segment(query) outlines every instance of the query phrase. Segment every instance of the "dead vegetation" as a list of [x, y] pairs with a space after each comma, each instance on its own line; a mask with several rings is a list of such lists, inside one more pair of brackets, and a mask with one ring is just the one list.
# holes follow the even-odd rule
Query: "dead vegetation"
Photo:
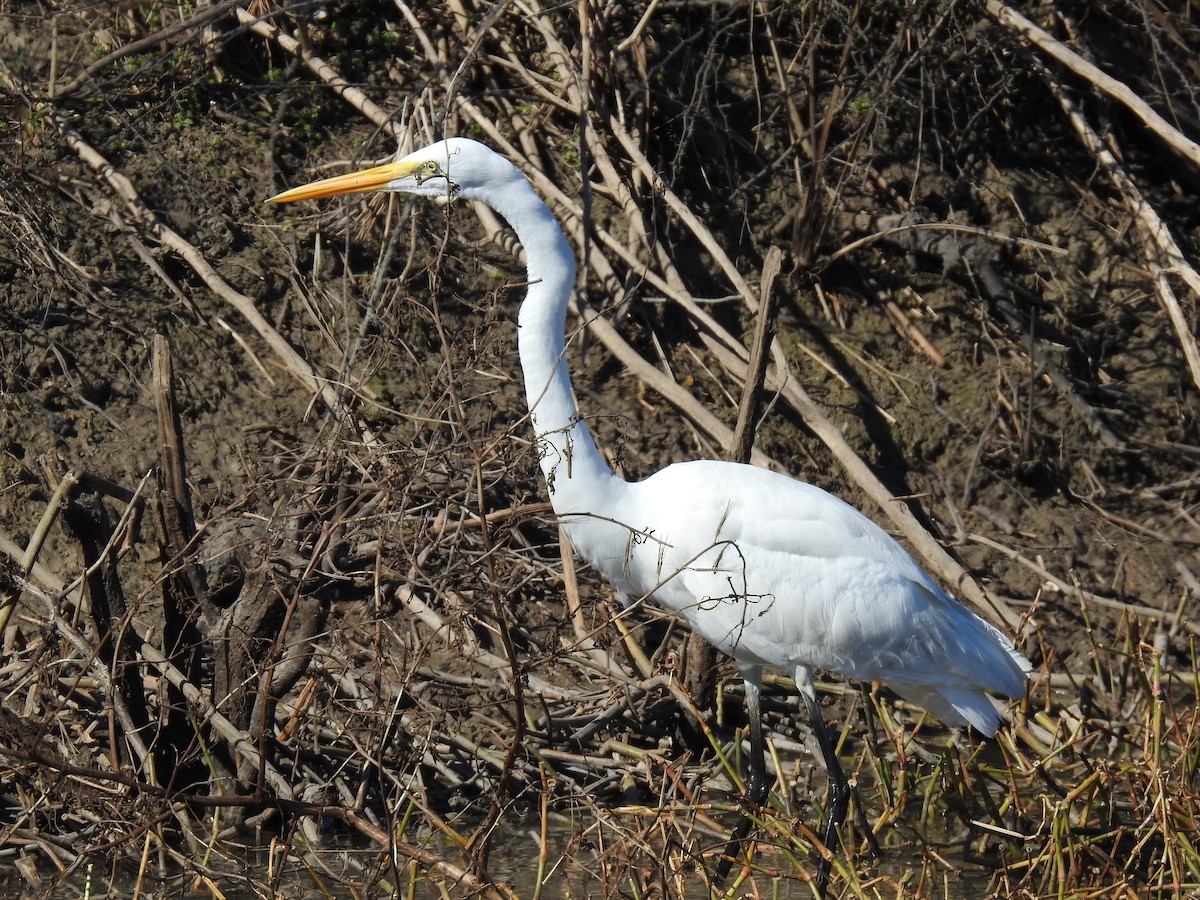
[[[845, 765], [885, 859], [873, 863], [852, 828], [834, 862], [834, 896], [1181, 896], [1200, 889], [1196, 632], [1200, 357], [1196, 348], [1200, 107], [1194, 23], [1151, 1], [1017, 9], [998, 3], [537, 2], [93, 4], [0, 2], [5, 165], [0, 228], [2, 359], [0, 861], [32, 890], [76, 894], [245, 894], [703, 896], [708, 889], [810, 896], [822, 786], [784, 678], [771, 687], [775, 788], [751, 858], [725, 887], [710, 885], [738, 806], [740, 694], [722, 666], [712, 697], [687, 670], [696, 653], [676, 622], [647, 607], [618, 617], [603, 585], [562, 555], [528, 440], [510, 322], [521, 291], [511, 241], [485, 209], [434, 210], [381, 195], [299, 212], [260, 205], [276, 189], [451, 134], [474, 135], [514, 158], [555, 210], [581, 260], [572, 365], [599, 440], [632, 478], [683, 457], [736, 455], [734, 431], [757, 433], [754, 461], [783, 468], [853, 500], [899, 535], [943, 583], [1009, 626], [1038, 669], [1028, 699], [994, 743], [947, 731], [877, 688], [827, 682]], [[747, 373], [755, 345], [767, 361], [760, 386]], [[738, 423], [748, 393], [764, 413]]]

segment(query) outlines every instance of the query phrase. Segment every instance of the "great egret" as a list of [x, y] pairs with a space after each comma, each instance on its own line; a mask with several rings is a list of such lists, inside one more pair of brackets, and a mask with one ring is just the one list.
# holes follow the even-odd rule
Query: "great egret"
[[[565, 317], [576, 274], [572, 252], [551, 211], [511, 162], [474, 140], [451, 137], [385, 165], [308, 184], [271, 198], [278, 203], [373, 190], [482, 201], [507, 220], [526, 250], [529, 287], [518, 317], [518, 344], [531, 420], [552, 505], [575, 552], [607, 578], [627, 603], [646, 597], [682, 615], [705, 639], [736, 660], [745, 683], [751, 742], [747, 800], [759, 806], [767, 797], [760, 701], [760, 676], [765, 665], [791, 672], [812, 722], [829, 771], [830, 787], [822, 838], [832, 850], [848, 806], [849, 788], [818, 706], [811, 671], [833, 671], [864, 682], [880, 681], [949, 725], [969, 724], [991, 737], [1003, 721], [987, 692], [1014, 698], [1022, 696], [1030, 665], [1003, 634], [943, 592], [892, 537], [854, 508], [815, 486], [761, 468], [721, 461], [693, 461], [674, 464], [637, 483], [618, 477], [600, 454], [575, 401], [565, 356]], [[830, 864], [824, 858], [817, 872], [823, 890]]]

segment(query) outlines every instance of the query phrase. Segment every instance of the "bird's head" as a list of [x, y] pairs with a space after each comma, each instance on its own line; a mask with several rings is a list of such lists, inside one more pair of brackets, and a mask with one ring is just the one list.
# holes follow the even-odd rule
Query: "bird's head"
[[481, 143], [465, 138], [455, 137], [425, 147], [387, 164], [306, 184], [271, 197], [267, 202], [282, 203], [376, 190], [400, 192], [445, 199], [456, 197], [484, 200], [494, 197], [511, 183], [524, 180], [516, 168], [506, 159]]

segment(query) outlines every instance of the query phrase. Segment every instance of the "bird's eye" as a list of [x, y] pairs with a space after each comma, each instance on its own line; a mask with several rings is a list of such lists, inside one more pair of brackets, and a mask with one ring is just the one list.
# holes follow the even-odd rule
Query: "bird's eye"
[[416, 184], [424, 184], [425, 180], [442, 176], [442, 167], [432, 160], [427, 160], [421, 163], [421, 167], [415, 174]]
[[440, 176], [441, 172], [440, 167], [436, 161], [430, 160], [423, 162], [420, 169], [415, 176], [418, 184], [423, 183], [426, 179]]

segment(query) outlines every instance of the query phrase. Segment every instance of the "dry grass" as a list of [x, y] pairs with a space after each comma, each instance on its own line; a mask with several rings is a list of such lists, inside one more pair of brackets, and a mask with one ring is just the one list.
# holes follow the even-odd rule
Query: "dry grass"
[[410, 4], [3, 4], [14, 39], [1, 50], [7, 166], [0, 198], [0, 280], [8, 280], [0, 416], [7, 430], [0, 501], [4, 652], [0, 664], [0, 861], [33, 891], [79, 894], [347, 895], [811, 896], [824, 782], [785, 679], [767, 686], [775, 786], [751, 858], [721, 889], [710, 882], [739, 806], [741, 687], [723, 662], [711, 710], [688, 694], [683, 626], [650, 607], [619, 616], [602, 583], [563, 559], [528, 439], [512, 344], [520, 272], [510, 241], [485, 211], [428, 208], [381, 196], [306, 210], [263, 210], [274, 189], [451, 133], [474, 135], [513, 157], [556, 211], [582, 263], [571, 365], [601, 441], [631, 478], [689, 456], [726, 454], [739, 403], [767, 248], [782, 248], [781, 313], [755, 456], [852, 499], [907, 540], [929, 570], [1009, 624], [1037, 668], [1028, 698], [995, 742], [948, 730], [876, 687], [823, 683], [862, 810], [885, 853], [876, 863], [850, 823], [830, 893], [847, 897], [1179, 897], [1200, 890], [1195, 543], [1200, 451], [1195, 354], [1196, 167], [1187, 150], [1200, 118], [1191, 23], [1150, 3], [1038, 12], [1053, 41], [1094, 60], [1164, 119], [1160, 127], [1084, 69], [1035, 49], [999, 4], [576, 3]]

